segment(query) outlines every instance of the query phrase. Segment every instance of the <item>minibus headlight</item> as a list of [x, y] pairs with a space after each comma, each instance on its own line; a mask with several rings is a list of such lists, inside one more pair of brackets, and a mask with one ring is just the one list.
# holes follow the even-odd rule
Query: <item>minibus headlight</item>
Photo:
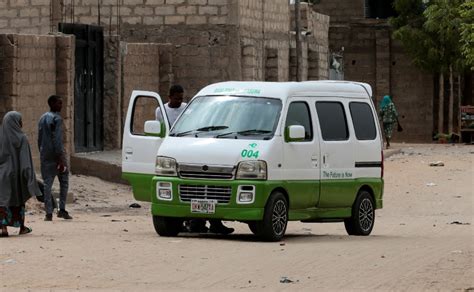
[[156, 174], [163, 176], [177, 176], [177, 164], [175, 159], [167, 157], [159, 156], [157, 156], [156, 159], [155, 170]]
[[236, 179], [259, 179], [263, 180], [267, 179], [267, 166], [265, 161], [243, 161], [238, 164], [237, 170]]

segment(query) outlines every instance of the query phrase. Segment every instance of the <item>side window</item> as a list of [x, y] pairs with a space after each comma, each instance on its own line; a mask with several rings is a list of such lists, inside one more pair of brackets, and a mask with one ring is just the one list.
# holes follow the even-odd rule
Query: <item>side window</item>
[[355, 102], [351, 102], [349, 106], [355, 131], [356, 136], [358, 140], [374, 140], [376, 137], [376, 129], [373, 116], [373, 113], [370, 107], [367, 103]]
[[151, 97], [144, 96], [140, 96], [135, 99], [134, 104], [132, 115], [132, 119], [130, 127], [131, 127], [131, 133], [134, 135], [145, 135], [144, 130], [144, 125], [146, 121], [152, 120], [156, 120], [156, 113], [158, 110], [161, 114], [161, 108], [159, 108], [159, 102], [155, 98]]
[[316, 102], [316, 107], [320, 125], [323, 140], [328, 141], [341, 141], [349, 139], [349, 134], [347, 126], [347, 122], [343, 104], [339, 102]]
[[313, 137], [312, 122], [309, 108], [306, 102], [292, 102], [288, 109], [288, 113], [286, 119], [285, 128], [286, 128], [292, 125], [299, 125], [304, 126], [305, 130], [305, 139], [302, 141], [312, 141]]

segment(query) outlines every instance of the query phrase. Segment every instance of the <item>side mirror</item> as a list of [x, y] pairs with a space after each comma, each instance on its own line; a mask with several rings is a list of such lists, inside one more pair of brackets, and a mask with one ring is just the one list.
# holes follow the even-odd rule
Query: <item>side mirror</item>
[[161, 126], [162, 128], [162, 125], [160, 121], [152, 120], [148, 120], [150, 121], [146, 121], [144, 127], [144, 131], [146, 136], [154, 136], [161, 137], [162, 131]]
[[305, 137], [305, 130], [304, 126], [298, 125], [292, 125], [287, 128], [288, 130], [288, 142], [302, 141]]

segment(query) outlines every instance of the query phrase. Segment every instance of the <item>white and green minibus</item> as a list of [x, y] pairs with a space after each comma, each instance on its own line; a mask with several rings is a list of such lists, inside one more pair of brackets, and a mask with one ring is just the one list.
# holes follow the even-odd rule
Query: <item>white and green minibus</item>
[[171, 128], [168, 123], [154, 120], [155, 108], [164, 108], [159, 95], [152, 92], [136, 91], [132, 94], [124, 128], [122, 169], [124, 178], [132, 185], [135, 199], [150, 202], [154, 225], [158, 235], [175, 236], [182, 231], [183, 221], [194, 218], [230, 220], [245, 222], [253, 233], [267, 241], [278, 241], [284, 236], [288, 220], [307, 222], [343, 222], [349, 235], [369, 235], [374, 227], [375, 210], [383, 207], [383, 166], [382, 137], [375, 108], [371, 99], [372, 91], [368, 84], [348, 81], [310, 81], [306, 82], [225, 82], [209, 85], [197, 93]]

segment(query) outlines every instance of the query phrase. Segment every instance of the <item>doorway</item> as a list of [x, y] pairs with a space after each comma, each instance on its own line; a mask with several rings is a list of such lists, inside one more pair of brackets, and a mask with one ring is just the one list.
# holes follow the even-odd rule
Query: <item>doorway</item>
[[74, 138], [75, 152], [84, 152], [99, 151], [103, 150], [104, 123], [103, 122], [103, 66], [104, 62], [103, 57], [103, 42], [104, 36], [102, 27], [82, 24], [59, 23], [59, 31], [68, 34], [72, 34], [76, 36], [75, 59], [74, 103]]

